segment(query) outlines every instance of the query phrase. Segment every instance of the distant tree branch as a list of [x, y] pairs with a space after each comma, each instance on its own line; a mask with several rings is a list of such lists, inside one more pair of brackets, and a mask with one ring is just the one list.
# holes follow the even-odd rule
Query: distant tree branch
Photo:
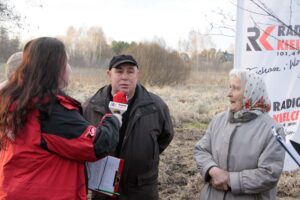
[[[283, 21], [272, 12], [272, 10], [271, 10], [262, 2], [260, 1], [262, 0], [258, 0], [258, 2], [257, 2], [254, 0], [250, 0], [250, 1], [263, 11], [269, 16], [277, 20], [277, 22], [278, 22], [283, 25], [295, 34], [295, 35], [300, 36], [300, 33], [298, 33], [291, 27], [293, 26], [290, 26]], [[290, 12], [290, 19], [292, 15], [292, 12]], [[292, 3], [290, 3], [290, 8], [291, 10], [291, 5]], [[292, 0], [290, 1], [292, 2]]]
[[20, 28], [22, 27], [22, 26], [20, 22], [21, 16], [14, 12], [14, 7], [10, 6], [9, 5], [6, 0], [1, 0], [0, 5], [0, 22], [2, 22], [0, 26], [5, 29], [7, 29], [9, 24], [10, 25]]
[[[291, 26], [293, 14], [293, 9], [294, 1], [290, 0], [289, 7], [290, 13], [289, 20], [288, 24], [286, 23], [282, 20], [261, 0], [249, 0], [258, 8], [257, 10], [259, 11], [254, 11], [239, 5], [233, 1], [229, 0], [230, 3], [235, 6], [239, 9], [251, 14], [252, 14], [265, 17], [270, 17], [271, 20], [280, 24], [284, 26], [295, 35], [299, 36], [300, 38], [300, 33], [298, 32]], [[224, 20], [229, 20], [229, 22], [235, 21], [235, 19], [229, 19], [229, 18], [227, 14], [222, 11], [224, 10], [219, 10], [221, 11], [216, 11], [214, 12], [222, 17], [221, 24], [210, 22], [209, 21], [211, 31], [216, 30], [219, 32], [217, 33], [210, 33], [210, 35], [220, 35], [228, 37], [234, 37], [234, 35], [232, 35], [224, 34], [223, 30], [229, 30], [235, 33], [235, 27], [225, 22]], [[262, 30], [262, 28], [257, 24], [264, 25], [270, 25], [272, 24], [258, 22], [253, 19], [253, 17], [251, 17], [252, 21], [256, 25]], [[300, 6], [300, 2], [296, 2], [296, 6]], [[279, 39], [273, 36], [272, 37], [274, 38], [278, 40], [280, 40]]]

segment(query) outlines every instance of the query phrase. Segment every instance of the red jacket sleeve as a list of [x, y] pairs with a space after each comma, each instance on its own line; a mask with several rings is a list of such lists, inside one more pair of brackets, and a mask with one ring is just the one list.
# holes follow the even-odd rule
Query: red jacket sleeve
[[116, 117], [110, 116], [103, 120], [103, 123], [97, 127], [90, 125], [82, 116], [77, 109], [70, 107], [66, 107], [58, 102], [51, 107], [51, 114], [40, 111], [42, 137], [41, 138], [41, 147], [50, 152], [66, 158], [84, 162], [85, 161], [94, 161], [106, 155], [115, 149], [118, 142], [120, 125]]

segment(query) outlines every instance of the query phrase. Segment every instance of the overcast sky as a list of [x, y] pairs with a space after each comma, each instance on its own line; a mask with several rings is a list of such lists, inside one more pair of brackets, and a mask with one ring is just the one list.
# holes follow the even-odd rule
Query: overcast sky
[[[187, 40], [189, 31], [194, 30], [204, 33], [210, 29], [210, 22], [221, 23], [222, 17], [217, 13], [221, 10], [226, 13], [230, 13], [235, 19], [236, 8], [233, 4], [234, 0], [142, 0], [21, 0], [10, 0], [10, 2], [22, 16], [26, 16], [26, 22], [30, 24], [20, 33], [23, 40], [34, 37], [45, 36], [53, 36], [64, 35], [69, 26], [80, 27], [84, 27], [97, 26], [102, 28], [108, 41], [115, 40], [120, 40], [129, 42], [134, 41], [150, 41], [156, 38], [163, 38], [167, 46], [176, 49], [178, 46], [178, 40]], [[211, 36], [218, 49], [225, 50], [234, 43], [234, 37], [219, 36]], [[223, 34], [235, 35], [229, 31]], [[218, 33], [216, 29], [212, 33]]]

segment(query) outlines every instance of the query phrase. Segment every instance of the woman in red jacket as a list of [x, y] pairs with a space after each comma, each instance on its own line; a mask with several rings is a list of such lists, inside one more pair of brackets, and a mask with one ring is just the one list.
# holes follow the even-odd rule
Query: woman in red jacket
[[96, 161], [115, 149], [118, 142], [118, 131], [121, 123], [118, 116], [108, 116], [100, 122], [98, 127], [91, 126], [82, 116], [80, 103], [64, 94], [62, 90], [68, 83], [71, 70], [67, 62], [67, 57], [64, 44], [55, 38], [44, 37], [33, 40], [24, 52], [23, 59], [21, 64], [6, 85], [0, 92], [0, 199], [49, 199], [53, 200], [64, 199], [69, 200], [86, 199], [86, 189], [84, 173], [84, 161]]

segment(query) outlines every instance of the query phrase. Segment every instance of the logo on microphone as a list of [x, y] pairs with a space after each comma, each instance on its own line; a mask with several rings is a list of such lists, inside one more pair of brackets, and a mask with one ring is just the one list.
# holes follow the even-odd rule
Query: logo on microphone
[[129, 105], [121, 103], [110, 101], [109, 105], [109, 109], [110, 109], [112, 113], [117, 113], [122, 114], [127, 110], [128, 106]]
[[126, 94], [122, 91], [118, 91], [113, 97], [113, 101], [110, 101], [109, 106], [109, 108], [113, 114], [114, 113], [123, 114], [127, 109], [128, 107], [127, 102], [127, 98]]

